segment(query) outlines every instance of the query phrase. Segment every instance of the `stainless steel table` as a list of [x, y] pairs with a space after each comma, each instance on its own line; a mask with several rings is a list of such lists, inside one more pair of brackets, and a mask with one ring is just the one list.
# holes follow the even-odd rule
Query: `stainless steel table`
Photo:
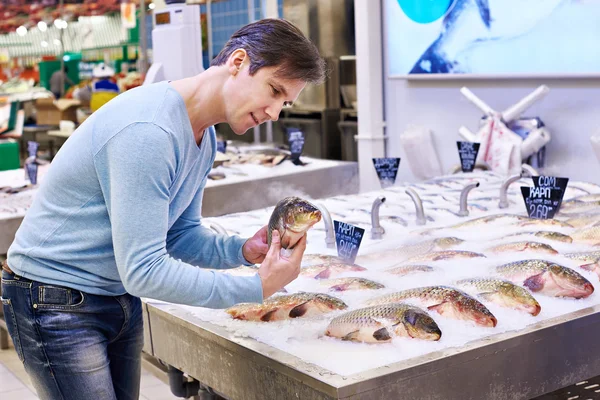
[[600, 327], [600, 306], [592, 307], [538, 323], [520, 331], [503, 333], [457, 348], [453, 348], [348, 376], [340, 376], [252, 339], [236, 337], [221, 327], [203, 321], [179, 306], [149, 301], [147, 308], [153, 356], [183, 371], [231, 400], [304, 399], [399, 399], [462, 400], [529, 399], [600, 374], [600, 342], [596, 337]]

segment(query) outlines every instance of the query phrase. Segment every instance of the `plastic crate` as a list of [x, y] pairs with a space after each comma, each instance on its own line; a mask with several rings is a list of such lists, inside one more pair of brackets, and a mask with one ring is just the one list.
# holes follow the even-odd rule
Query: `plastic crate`
[[[17, 141], [13, 140], [7, 140], [5, 141], [0, 141], [0, 171], [16, 169], [20, 168], [19, 151], [19, 145]], [[1, 140], [1, 134], [0, 137]]]

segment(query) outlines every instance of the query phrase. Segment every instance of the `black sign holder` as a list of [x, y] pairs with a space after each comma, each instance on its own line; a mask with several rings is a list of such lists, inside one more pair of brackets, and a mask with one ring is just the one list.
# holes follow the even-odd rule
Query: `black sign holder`
[[347, 262], [353, 264], [356, 258], [365, 230], [362, 228], [349, 224], [334, 220], [334, 227], [338, 256]]

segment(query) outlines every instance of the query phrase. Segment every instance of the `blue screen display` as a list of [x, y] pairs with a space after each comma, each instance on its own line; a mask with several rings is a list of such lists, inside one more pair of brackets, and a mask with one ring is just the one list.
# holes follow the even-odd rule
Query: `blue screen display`
[[385, 29], [387, 48], [388, 71], [390, 76], [465, 75], [538, 76], [600, 75], [600, 0], [384, 0]]

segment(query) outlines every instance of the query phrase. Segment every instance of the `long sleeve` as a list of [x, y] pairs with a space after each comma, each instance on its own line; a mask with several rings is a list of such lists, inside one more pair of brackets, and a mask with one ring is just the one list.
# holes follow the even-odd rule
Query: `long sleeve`
[[230, 236], [218, 234], [201, 225], [201, 209], [203, 188], [202, 184], [192, 202], [171, 228], [167, 236], [167, 250], [170, 255], [183, 261], [195, 265], [216, 269], [234, 268], [243, 265], [250, 265], [243, 256], [242, 249], [245, 239], [235, 236]]
[[[177, 303], [215, 308], [227, 307], [240, 302], [262, 302], [262, 285], [259, 275], [248, 277], [233, 276], [213, 271], [207, 271], [171, 257], [167, 251], [167, 239], [171, 185], [180, 171], [173, 136], [153, 123], [134, 123], [112, 137], [94, 156], [94, 163], [109, 216], [117, 268], [125, 288], [130, 294]], [[193, 259], [227, 260], [232, 263], [236, 257], [227, 258], [233, 248], [238, 248], [238, 239], [225, 240], [203, 232], [199, 236], [193, 229], [179, 235], [179, 239], [172, 239], [173, 249], [178, 255], [189, 252], [182, 250], [190, 244], [198, 246], [201, 254]], [[208, 237], [209, 243], [199, 243]], [[183, 238], [189, 234], [194, 239]]]

